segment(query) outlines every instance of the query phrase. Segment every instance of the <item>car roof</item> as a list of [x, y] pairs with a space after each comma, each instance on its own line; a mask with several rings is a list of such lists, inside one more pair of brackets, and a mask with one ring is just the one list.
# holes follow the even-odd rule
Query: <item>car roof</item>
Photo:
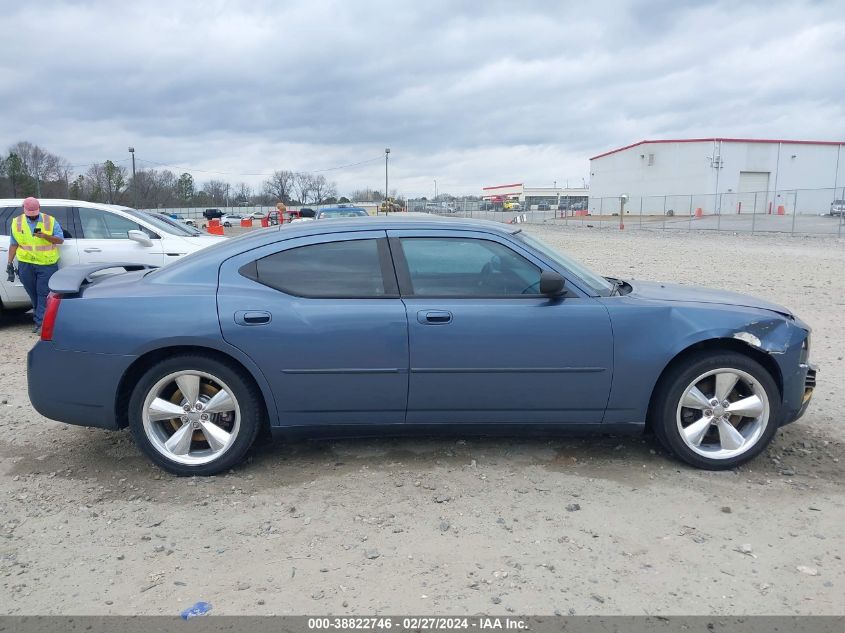
[[190, 254], [157, 271], [151, 278], [163, 282], [173, 281], [180, 282], [191, 279], [198, 280], [209, 274], [216, 275], [220, 262], [246, 251], [276, 242], [295, 238], [346, 232], [400, 229], [433, 230], [481, 231], [506, 235], [517, 233], [522, 229], [517, 225], [511, 225], [493, 221], [459, 218], [447, 218], [423, 214], [416, 215], [397, 213], [396, 215], [341, 218], [321, 222], [307, 221], [287, 223], [282, 225], [254, 230]]
[[462, 218], [450, 218], [426, 214], [399, 213], [394, 215], [384, 216], [374, 216], [350, 218], [339, 218], [332, 221], [330, 226], [319, 223], [296, 223], [279, 227], [282, 232], [295, 232], [307, 235], [354, 230], [387, 230], [400, 228], [405, 229], [417, 229], [492, 230], [499, 233], [512, 234], [521, 230], [517, 226], [486, 220]]
[[[130, 208], [120, 205], [109, 204], [103, 203], [91, 202], [83, 200], [78, 200], [51, 198], [38, 198], [39, 202], [42, 206], [63, 206], [76, 207], [82, 205], [89, 207], [99, 208], [107, 210], [122, 210]], [[24, 198], [10, 198], [8, 199], [0, 199], [0, 206], [4, 207], [13, 206], [22, 206]]]

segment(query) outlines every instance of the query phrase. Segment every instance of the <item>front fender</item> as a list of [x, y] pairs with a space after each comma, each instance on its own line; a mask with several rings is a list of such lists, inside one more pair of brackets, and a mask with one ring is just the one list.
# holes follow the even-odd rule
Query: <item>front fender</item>
[[672, 360], [689, 348], [703, 342], [722, 339], [734, 340], [770, 355], [779, 368], [784, 383], [794, 378], [799, 370], [800, 346], [807, 333], [784, 316], [762, 309], [706, 304], [668, 304], [623, 297], [602, 299], [610, 314], [614, 337], [614, 375], [604, 422], [610, 424], [645, 424], [651, 395], [662, 373]]

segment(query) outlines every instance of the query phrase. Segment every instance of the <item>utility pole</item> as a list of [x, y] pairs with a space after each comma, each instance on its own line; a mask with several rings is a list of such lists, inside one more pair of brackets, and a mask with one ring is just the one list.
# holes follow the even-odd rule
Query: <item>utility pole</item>
[[132, 164], [132, 187], [133, 207], [138, 208], [138, 195], [136, 175], [135, 156], [135, 151], [134, 147], [129, 146], [128, 150], [131, 156]]
[[390, 151], [390, 148], [385, 148], [385, 194], [384, 198], [385, 214], [387, 214], [390, 208], [388, 200], [389, 195], [388, 182], [388, 159]]
[[434, 181], [434, 200], [432, 201], [436, 202], [437, 200], [437, 182], [435, 178]]

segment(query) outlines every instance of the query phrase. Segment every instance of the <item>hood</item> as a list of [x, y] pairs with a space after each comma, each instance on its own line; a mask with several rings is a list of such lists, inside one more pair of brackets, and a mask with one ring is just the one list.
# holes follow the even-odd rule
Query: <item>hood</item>
[[190, 253], [212, 245], [217, 244], [228, 239], [224, 236], [202, 235], [198, 235], [196, 236], [178, 236], [182, 243], [188, 245], [186, 252]]
[[668, 283], [633, 280], [626, 281], [634, 288], [629, 296], [661, 301], [690, 302], [745, 307], [769, 310], [793, 318], [792, 312], [786, 307], [761, 299], [739, 293], [708, 288]]

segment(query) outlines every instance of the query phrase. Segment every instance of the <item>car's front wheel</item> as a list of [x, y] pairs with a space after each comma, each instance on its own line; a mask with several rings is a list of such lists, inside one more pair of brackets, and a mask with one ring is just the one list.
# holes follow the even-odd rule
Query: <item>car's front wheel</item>
[[154, 462], [169, 472], [184, 476], [217, 474], [239, 463], [255, 440], [263, 418], [260, 393], [250, 379], [240, 370], [224, 362], [204, 356], [185, 355], [167, 359], [149, 368], [137, 383], [129, 402], [129, 426], [137, 444]]
[[712, 470], [730, 469], [748, 461], [760, 453], [769, 444], [777, 430], [780, 398], [777, 386], [770, 373], [758, 362], [742, 354], [731, 352], [713, 352], [696, 355], [670, 369], [661, 381], [655, 396], [651, 422], [656, 435], [663, 445], [682, 460], [694, 466]]

